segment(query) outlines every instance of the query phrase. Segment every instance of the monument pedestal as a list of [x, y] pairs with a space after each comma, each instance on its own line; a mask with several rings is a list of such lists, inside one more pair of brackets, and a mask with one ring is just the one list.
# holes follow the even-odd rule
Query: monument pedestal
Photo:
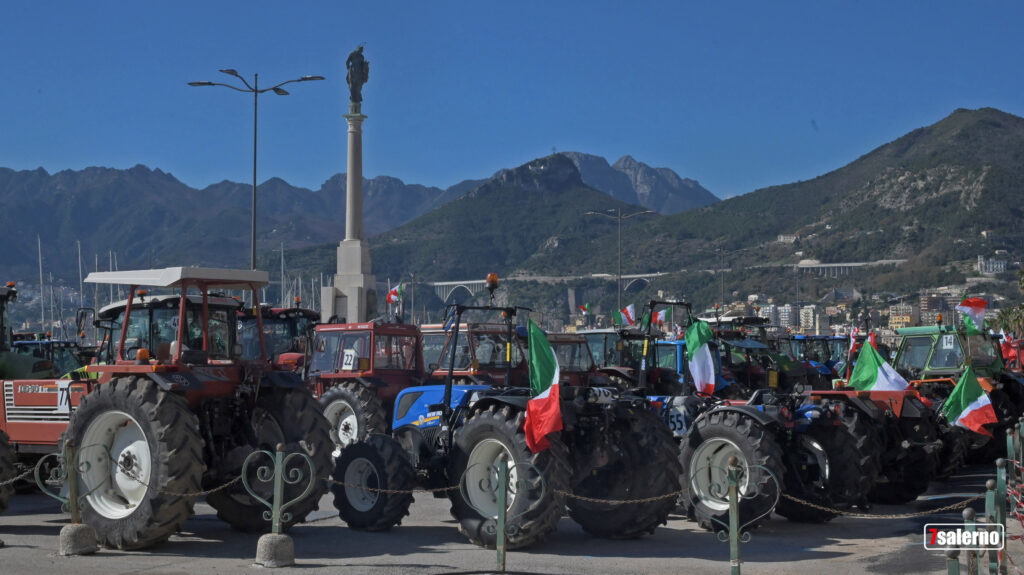
[[369, 247], [365, 241], [357, 239], [346, 239], [340, 243], [337, 249], [337, 268], [338, 272], [335, 276], [333, 286], [323, 288], [321, 318], [323, 322], [335, 316], [341, 321], [352, 323], [366, 321], [377, 311], [376, 290], [376, 279], [371, 273]]

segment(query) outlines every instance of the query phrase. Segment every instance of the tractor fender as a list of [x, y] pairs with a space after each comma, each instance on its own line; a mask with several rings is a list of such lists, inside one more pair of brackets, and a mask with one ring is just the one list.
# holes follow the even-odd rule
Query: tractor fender
[[303, 380], [298, 373], [291, 371], [281, 371], [275, 370], [266, 372], [262, 375], [261, 386], [267, 387], [286, 388], [299, 388], [304, 386]]
[[492, 405], [498, 405], [500, 406], [507, 405], [519, 411], [525, 411], [530, 396], [524, 395], [484, 395], [475, 401], [472, 405], [472, 410], [477, 411], [486, 410]]
[[203, 385], [195, 375], [185, 372], [172, 372], [156, 373], [154, 372], [141, 374], [152, 380], [164, 391], [194, 391], [203, 389]]
[[763, 426], [771, 428], [781, 427], [780, 421], [772, 415], [758, 408], [760, 406], [750, 405], [726, 405], [722, 406], [717, 406], [699, 415], [694, 423], [706, 418], [710, 413], [720, 411], [726, 411], [737, 412], [753, 419]]
[[904, 399], [901, 412], [900, 413], [900, 418], [918, 418], [918, 419], [927, 417], [932, 413], [918, 398], [909, 396]]

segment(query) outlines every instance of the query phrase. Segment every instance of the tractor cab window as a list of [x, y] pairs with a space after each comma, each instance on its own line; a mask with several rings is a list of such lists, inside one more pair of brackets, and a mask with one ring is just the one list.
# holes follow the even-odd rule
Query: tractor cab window
[[60, 375], [66, 374], [82, 366], [82, 362], [78, 354], [75, 346], [64, 344], [54, 344], [52, 351], [52, 360], [55, 374]]
[[[471, 367], [472, 361], [467, 335], [464, 331], [460, 331], [457, 343], [455, 349], [455, 355], [454, 370], [467, 370]], [[451, 339], [450, 337], [441, 356], [440, 369], [447, 370], [451, 364]]]
[[374, 356], [373, 363], [374, 369], [414, 369], [416, 360], [416, 341], [414, 336], [377, 334], [374, 340]]
[[1001, 353], [997, 347], [998, 341], [991, 337], [980, 334], [968, 336], [967, 343], [972, 361], [972, 365], [983, 367], [988, 367], [994, 365], [997, 361], [1001, 359]]
[[553, 342], [552, 347], [558, 362], [559, 370], [569, 372], [589, 372], [593, 367], [593, 359], [585, 343], [583, 342]]
[[281, 354], [293, 351], [294, 334], [290, 320], [283, 318], [264, 318], [263, 322], [264, 340], [268, 357], [276, 360]]
[[906, 376], [917, 377], [926, 366], [932, 346], [932, 339], [929, 335], [920, 337], [909, 337], [904, 340], [901, 346], [897, 363], [895, 367], [897, 371]]
[[325, 332], [316, 334], [313, 344], [313, 352], [310, 365], [310, 371], [311, 375], [334, 372], [337, 367], [339, 359], [339, 351], [341, 347], [341, 340], [342, 336], [341, 332]]
[[370, 344], [370, 332], [347, 332], [342, 336], [341, 347], [341, 358], [340, 371], [364, 371], [370, 368], [371, 353]]
[[[150, 317], [149, 310], [143, 309], [135, 309], [129, 318], [127, 325], [125, 325], [125, 336], [121, 359], [130, 359], [134, 357], [134, 353], [139, 349], [146, 349], [152, 351], [150, 348]], [[118, 318], [117, 323], [124, 324], [124, 311], [120, 311]]]
[[[210, 308], [208, 314], [208, 347], [207, 352], [210, 359], [221, 360], [225, 360], [230, 359], [230, 351], [232, 346], [233, 340], [231, 327], [235, 324], [229, 321], [229, 310], [223, 309], [216, 309]], [[197, 315], [200, 323], [202, 319], [202, 313], [198, 311]]]
[[655, 348], [656, 360], [655, 365], [660, 368], [669, 369], [675, 371], [677, 368], [677, 351], [681, 348], [673, 344], [657, 344]]
[[423, 357], [425, 363], [429, 366], [434, 365], [439, 367], [442, 366], [441, 355], [445, 345], [447, 333], [428, 333], [422, 335]]
[[603, 367], [620, 365], [620, 359], [619, 354], [616, 348], [616, 343], [619, 339], [619, 335], [612, 333], [594, 333], [585, 335], [589, 345], [595, 364]]
[[[504, 368], [510, 363], [506, 361], [506, 345], [507, 339], [504, 334], [492, 333], [474, 333], [472, 337], [475, 356], [481, 368]], [[518, 345], [511, 345], [511, 366], [518, 366], [522, 359]]]
[[963, 362], [963, 353], [961, 348], [959, 339], [956, 334], [941, 334], [935, 339], [933, 352], [929, 367], [936, 369], [954, 369], [959, 367]]
[[237, 329], [239, 341], [242, 347], [242, 359], [249, 360], [254, 360], [260, 358], [258, 326], [256, 318], [247, 318], [238, 321]]

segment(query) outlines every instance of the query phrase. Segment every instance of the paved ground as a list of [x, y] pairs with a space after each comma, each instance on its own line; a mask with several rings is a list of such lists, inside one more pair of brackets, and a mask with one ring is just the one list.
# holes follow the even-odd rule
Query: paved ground
[[[244, 573], [262, 569], [253, 566], [258, 536], [231, 531], [205, 504], [197, 505], [197, 515], [187, 523], [183, 532], [154, 549], [137, 552], [103, 550], [89, 557], [61, 557], [56, 554], [59, 530], [67, 521], [53, 501], [40, 494], [16, 495], [8, 512], [0, 517], [0, 537], [7, 545], [0, 549], [0, 573], [92, 574], [141, 573], [150, 575]], [[459, 535], [449, 515], [447, 500], [434, 499], [425, 493], [418, 495], [410, 517], [399, 527], [384, 533], [368, 533], [349, 530], [334, 514], [329, 495], [311, 521], [292, 529], [298, 566], [281, 572], [384, 575], [402, 573], [487, 573], [495, 570], [495, 552], [470, 545]], [[922, 548], [922, 528], [925, 522], [959, 522], [959, 511], [918, 519], [861, 519], [840, 517], [825, 525], [799, 525], [777, 517], [754, 532], [752, 540], [742, 546], [743, 573], [873, 573], [886, 574], [945, 573], [943, 555]], [[568, 518], [563, 518], [557, 531], [541, 546], [508, 553], [507, 568], [510, 572], [533, 573], [609, 574], [656, 573], [729, 573], [729, 546], [677, 515], [658, 530], [654, 535], [631, 541], [611, 541], [588, 536]], [[993, 468], [972, 467], [945, 484], [934, 483], [931, 490], [912, 504], [903, 506], [876, 506], [872, 513], [900, 513], [937, 508], [981, 492]], [[1024, 544], [1011, 541], [1009, 552], [1024, 558]]]

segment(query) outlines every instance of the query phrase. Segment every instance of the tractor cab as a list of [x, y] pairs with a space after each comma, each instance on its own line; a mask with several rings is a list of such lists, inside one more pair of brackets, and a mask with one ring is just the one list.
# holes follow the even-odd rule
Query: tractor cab
[[448, 366], [438, 365], [432, 372], [433, 378], [444, 379], [451, 367], [454, 377], [460, 382], [489, 385], [498, 383], [508, 387], [529, 387], [529, 380], [526, 356], [518, 337], [512, 335], [509, 342], [509, 331], [506, 325], [495, 323], [470, 323], [460, 326], [457, 340], [453, 339], [454, 330], [448, 332], [440, 358], [454, 358], [454, 363]]
[[[299, 307], [285, 308], [274, 308], [264, 303], [259, 309], [262, 320], [263, 338], [265, 345], [265, 353], [274, 363], [286, 366], [294, 370], [301, 371], [308, 362], [309, 348], [308, 342], [312, 339], [314, 325], [318, 322], [320, 315], [316, 311]], [[240, 311], [238, 325], [238, 339], [242, 346], [242, 358], [250, 360], [256, 359], [260, 356], [257, 317], [252, 308], [247, 308]]]

